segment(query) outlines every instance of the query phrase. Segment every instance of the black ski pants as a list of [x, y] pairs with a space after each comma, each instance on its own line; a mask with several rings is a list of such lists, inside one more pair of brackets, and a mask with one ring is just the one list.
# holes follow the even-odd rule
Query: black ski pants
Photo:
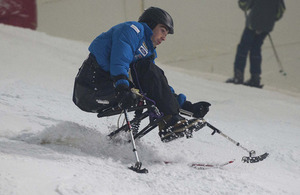
[[149, 98], [155, 101], [155, 104], [160, 111], [165, 115], [174, 115], [179, 113], [179, 109], [180, 107], [178, 102], [176, 98], [176, 94], [173, 94], [169, 85], [166, 77], [164, 74], [163, 70], [153, 63], [153, 61], [145, 59], [131, 64], [131, 74], [136, 88], [137, 88]]
[[[94, 56], [91, 53], [88, 58], [85, 60], [78, 73], [75, 80], [73, 95], [73, 102], [81, 109], [88, 112], [98, 113], [105, 109], [117, 104], [114, 88], [113, 81], [109, 73], [101, 69]], [[167, 79], [164, 74], [163, 70], [153, 63], [152, 59], [142, 59], [130, 65], [133, 82], [131, 87], [135, 87], [149, 99], [148, 103], [153, 102], [164, 115], [171, 115], [178, 114], [180, 106], [176, 98], [176, 94], [173, 94], [169, 86]]]
[[250, 71], [251, 75], [256, 75], [254, 74], [260, 75], [261, 73], [261, 65], [262, 61], [261, 48], [266, 37], [268, 33], [267, 32], [263, 32], [259, 34], [256, 33], [255, 30], [250, 30], [250, 29], [246, 27], [243, 32], [240, 43], [239, 44], [237, 48], [237, 52], [235, 57], [234, 68], [235, 71], [238, 70], [243, 73], [245, 69], [248, 53], [250, 53]]

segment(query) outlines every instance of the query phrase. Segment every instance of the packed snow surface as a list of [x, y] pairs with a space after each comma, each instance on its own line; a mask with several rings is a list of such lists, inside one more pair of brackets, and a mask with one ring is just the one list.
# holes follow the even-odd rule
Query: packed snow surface
[[[267, 89], [259, 89], [237, 85], [226, 84], [219, 81], [208, 80], [198, 75], [183, 73], [172, 67], [159, 64], [164, 70], [171, 84], [177, 93], [185, 93], [190, 101], [207, 101], [213, 104], [205, 119], [250, 150], [255, 150], [258, 155], [269, 151], [270, 156], [262, 162], [251, 164], [241, 163], [241, 158], [249, 154], [218, 134], [212, 135], [208, 126], [195, 133], [192, 139], [182, 138], [169, 143], [162, 143], [155, 129], [137, 142], [138, 153], [144, 167], [149, 170], [149, 174], [138, 174], [126, 168], [136, 163], [131, 144], [125, 143], [129, 136], [125, 134], [114, 140], [108, 140], [107, 134], [116, 129], [118, 116], [100, 119], [94, 114], [83, 112], [72, 103], [72, 94], [74, 78], [81, 64], [88, 54], [88, 44], [50, 36], [45, 34], [4, 25], [0, 25], [0, 51], [1, 55], [0, 88], [0, 194], [6, 195], [10, 194], [19, 195], [28, 194], [32, 195], [113, 194], [219, 194], [300, 194], [300, 120], [300, 101], [297, 95], [292, 96]], [[192, 162], [221, 163], [235, 159], [234, 163], [219, 169], [196, 170], [186, 165]], [[162, 164], [164, 160], [176, 162], [168, 165]], [[134, 116], [130, 113], [130, 119]]]

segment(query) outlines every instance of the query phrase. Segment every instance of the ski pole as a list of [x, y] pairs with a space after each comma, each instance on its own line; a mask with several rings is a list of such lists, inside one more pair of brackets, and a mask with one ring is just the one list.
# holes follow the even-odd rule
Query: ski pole
[[241, 145], [241, 144], [230, 137], [222, 132], [218, 129], [212, 125], [210, 123], [206, 122], [207, 126], [211, 128], [213, 131], [212, 135], [215, 135], [213, 134], [217, 133], [221, 135], [233, 143], [237, 146], [242, 148], [244, 150], [248, 152], [250, 156], [251, 156], [255, 155], [255, 151], [251, 150], [251, 151]]
[[283, 67], [278, 55], [275, 47], [271, 36], [269, 32], [268, 36], [272, 47], [276, 58], [278, 64], [280, 69], [279, 72], [284, 76], [286, 76], [287, 75], [285, 71], [284, 72]]
[[136, 161], [135, 166], [132, 166], [128, 168], [138, 173], [148, 173], [148, 170], [144, 168], [145, 169], [141, 169], [142, 165], [142, 164], [139, 159], [136, 147], [135, 140], [133, 135], [132, 128], [130, 122], [128, 118], [127, 109], [124, 109], [124, 113], [126, 122], [127, 123], [131, 138], [131, 142], [133, 147], [133, 151], [135, 155], [136, 159]]
[[249, 157], [245, 156], [242, 159], [243, 162], [251, 163], [255, 163], [263, 160], [268, 157], [269, 153], [265, 153], [259, 156], [255, 156], [256, 154], [257, 153], [253, 150], [249, 150], [243, 146], [241, 144], [230, 137], [206, 121], [205, 120], [206, 125], [213, 130], [212, 136], [213, 135], [216, 133], [220, 134], [228, 140], [235, 144], [237, 146], [241, 148], [249, 153]]

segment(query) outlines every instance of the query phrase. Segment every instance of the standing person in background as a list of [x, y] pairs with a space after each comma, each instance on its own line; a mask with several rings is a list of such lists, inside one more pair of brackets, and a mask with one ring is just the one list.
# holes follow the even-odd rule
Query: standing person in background
[[[226, 83], [243, 84], [249, 86], [255, 87], [262, 88], [260, 81], [262, 56], [261, 53], [261, 47], [266, 36], [273, 30], [275, 22], [279, 20], [283, 15], [285, 8], [284, 0], [239, 0], [238, 3], [240, 8], [245, 11], [246, 19], [246, 26], [244, 30], [242, 35], [241, 40], [237, 48], [234, 65], [234, 76], [226, 81]], [[251, 78], [244, 83], [244, 72], [246, 64], [248, 53], [250, 53], [250, 70]], [[246, 13], [250, 10], [249, 14]]]
[[0, 23], [19, 27], [33, 29], [31, 30], [36, 30], [37, 26], [37, 15], [36, 0], [0, 0]]

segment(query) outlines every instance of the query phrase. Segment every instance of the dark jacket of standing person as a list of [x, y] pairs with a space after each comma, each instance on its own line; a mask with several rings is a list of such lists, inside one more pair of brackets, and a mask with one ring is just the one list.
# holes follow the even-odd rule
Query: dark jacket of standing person
[[247, 14], [246, 25], [249, 29], [252, 29], [261, 32], [271, 32], [273, 29], [276, 21], [278, 21], [283, 15], [285, 8], [285, 6], [283, 0], [240, 0], [239, 2], [239, 6], [242, 10], [246, 11], [250, 10], [249, 14]]

